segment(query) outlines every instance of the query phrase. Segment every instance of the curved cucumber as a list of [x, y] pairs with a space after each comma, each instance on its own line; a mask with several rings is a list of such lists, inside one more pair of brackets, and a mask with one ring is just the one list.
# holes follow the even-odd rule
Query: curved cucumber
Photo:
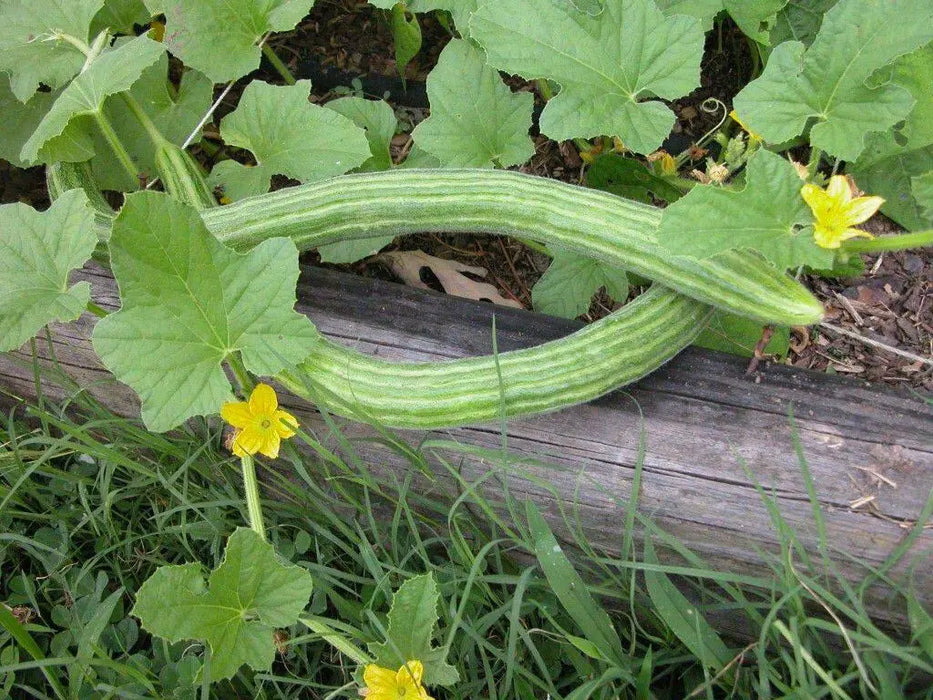
[[66, 191], [77, 188], [83, 189], [87, 196], [94, 210], [95, 223], [99, 230], [98, 235], [102, 241], [107, 241], [116, 213], [104, 198], [94, 177], [89, 162], [85, 161], [80, 163], [62, 162], [57, 162], [50, 164], [46, 167], [46, 182], [50, 200], [54, 201]]
[[189, 153], [173, 143], [164, 140], [156, 149], [155, 158], [156, 169], [162, 182], [164, 190], [176, 198], [200, 209], [218, 206], [210, 187], [206, 183], [200, 166]]
[[698, 300], [760, 322], [804, 326], [819, 321], [824, 310], [819, 302], [800, 284], [752, 252], [732, 251], [703, 261], [675, 255], [654, 241], [661, 210], [604, 192], [510, 171], [455, 169], [435, 169], [353, 174], [274, 192], [201, 212], [206, 225], [220, 239], [236, 249], [247, 249], [270, 237], [289, 236], [301, 250], [340, 240], [433, 231], [463, 231], [524, 236], [592, 257], [634, 272]]
[[692, 342], [709, 319], [713, 308], [655, 284], [651, 289], [617, 311], [564, 338], [529, 348], [500, 354], [444, 361], [411, 363], [384, 361], [323, 339], [297, 370], [281, 372], [276, 378], [292, 392], [335, 413], [389, 427], [430, 429], [497, 420], [503, 410], [508, 417], [551, 411], [593, 399], [652, 372]]

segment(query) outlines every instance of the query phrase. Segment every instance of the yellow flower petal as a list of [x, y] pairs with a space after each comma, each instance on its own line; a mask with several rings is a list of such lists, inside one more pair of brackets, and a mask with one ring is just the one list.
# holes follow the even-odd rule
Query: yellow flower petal
[[249, 400], [249, 407], [251, 412], [255, 415], [265, 415], [270, 416], [275, 412], [278, 407], [277, 398], [274, 389], [268, 385], [261, 383], [256, 385], [251, 394]]
[[243, 429], [253, 424], [254, 420], [249, 408], [249, 404], [245, 402], [230, 402], [222, 405], [221, 412], [222, 419], [233, 427]]
[[273, 414], [273, 421], [276, 426], [276, 430], [281, 438], [286, 439], [294, 436], [299, 424], [296, 418], [291, 414], [283, 410], [276, 410]]
[[832, 203], [825, 190], [813, 184], [808, 183], [802, 186], [801, 191], [801, 195], [812, 211], [818, 220], [825, 217], [832, 208]]
[[818, 223], [814, 223], [814, 238], [816, 243], [821, 247], [829, 249], [840, 248], [840, 240], [833, 229], [830, 229]]
[[415, 660], [410, 660], [398, 670], [396, 680], [399, 685], [403, 685], [407, 684], [420, 686], [424, 671], [422, 662]]
[[[234, 442], [234, 453], [242, 457], [244, 453], [252, 455], [260, 451], [264, 442], [264, 438], [263, 431], [253, 426], [242, 429], [237, 435]], [[236, 449], [240, 450], [239, 454]]]
[[870, 233], [860, 229], [853, 228], [849, 228], [844, 231], [840, 237], [840, 240], [846, 240], [857, 237], [862, 237], [872, 239], [875, 237]]
[[849, 227], [865, 222], [874, 215], [885, 201], [882, 197], [874, 196], [868, 197], [859, 197], [854, 199], [848, 203], [845, 213], [845, 224]]
[[278, 457], [280, 447], [281, 439], [277, 431], [273, 429], [270, 429], [263, 431], [263, 436], [262, 443], [259, 449], [260, 453], [274, 459]]
[[369, 692], [366, 697], [367, 700], [397, 700], [397, 695], [396, 672], [390, 669], [380, 667], [374, 664], [369, 664], [365, 667], [363, 678]]
[[856, 237], [873, 237], [869, 233], [853, 228], [854, 225], [864, 222], [874, 214], [885, 200], [879, 197], [852, 197], [852, 189], [846, 177], [838, 175], [830, 178], [825, 190], [811, 184], [804, 185], [801, 190], [801, 195], [812, 211], [814, 219], [814, 238], [817, 244], [824, 248], [835, 249], [840, 247], [841, 241]]
[[850, 187], [845, 176], [840, 175], [836, 175], [831, 177], [825, 191], [829, 198], [838, 205], [843, 205], [849, 202], [852, 196]]

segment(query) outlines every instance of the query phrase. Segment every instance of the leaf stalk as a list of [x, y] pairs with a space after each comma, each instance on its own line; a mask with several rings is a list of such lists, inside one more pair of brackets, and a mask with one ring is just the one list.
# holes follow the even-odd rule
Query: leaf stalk
[[842, 248], [843, 253], [869, 253], [887, 251], [894, 251], [927, 246], [933, 246], [933, 229], [926, 230], [904, 234], [867, 239], [852, 239], [843, 243]]
[[241, 457], [241, 464], [245, 497], [250, 528], [260, 536], [263, 542], [267, 541], [256, 473], [254, 460], [252, 455], [246, 454]]
[[105, 139], [126, 172], [133, 181], [138, 181], [139, 175], [139, 169], [130, 156], [110, 121], [102, 111], [99, 110], [93, 113], [93, 118]]

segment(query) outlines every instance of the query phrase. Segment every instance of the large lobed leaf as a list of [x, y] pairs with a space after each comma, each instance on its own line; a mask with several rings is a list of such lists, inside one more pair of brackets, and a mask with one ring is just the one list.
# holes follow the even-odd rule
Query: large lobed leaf
[[41, 83], [56, 89], [63, 86], [80, 70], [85, 62], [85, 56], [78, 48], [63, 40], [54, 37], [66, 34], [82, 42], [88, 42], [91, 23], [103, 4], [103, 0], [11, 0], [0, 7], [0, 71], [10, 72], [12, 91], [21, 102], [26, 102], [33, 96]]
[[141, 192], [129, 195], [114, 224], [110, 242], [112, 268], [121, 292], [122, 310], [99, 321], [94, 331], [93, 346], [107, 367], [141, 396], [143, 421], [153, 431], [167, 431], [192, 416], [216, 413], [232, 392], [220, 363], [232, 353], [239, 352], [248, 369], [258, 375], [270, 375], [305, 358], [318, 335], [308, 319], [293, 310], [298, 273], [297, 248], [288, 238], [269, 239], [243, 256], [225, 247], [208, 232], [195, 209], [159, 192]]
[[433, 575], [429, 573], [407, 579], [394, 594], [392, 604], [388, 617], [387, 642], [379, 644], [371, 644], [369, 650], [375, 657], [375, 664], [385, 668], [398, 669], [410, 660], [420, 660], [424, 666], [424, 681], [426, 685], [451, 686], [460, 679], [456, 669], [445, 661], [447, 649], [432, 647], [433, 632], [438, 620], [437, 608], [439, 600], [439, 593]]
[[933, 43], [923, 48], [902, 57], [893, 64], [890, 75], [879, 76], [905, 89], [915, 98], [916, 103], [906, 119], [893, 130], [870, 135], [865, 150], [849, 169], [860, 188], [871, 194], [883, 196], [886, 200], [881, 211], [911, 231], [933, 226], [933, 214], [925, 212], [920, 200], [924, 192], [916, 186], [933, 175], [933, 59]]
[[[4, 126], [0, 131], [0, 157], [21, 168], [29, 167], [29, 163], [20, 159], [22, 148], [50, 108], [55, 99], [55, 94], [43, 92], [37, 94], [26, 103], [20, 102], [13, 93], [6, 74], [0, 73], [0, 112], [3, 116]], [[72, 155], [78, 160], [88, 157], [88, 151], [82, 150]]]
[[700, 19], [707, 30], [712, 28], [714, 17], [725, 9], [745, 35], [762, 44], [768, 44], [770, 40], [769, 33], [776, 22], [776, 15], [787, 4], [788, 0], [657, 0], [658, 6], [667, 14], [685, 14]]
[[564, 251], [556, 250], [554, 257], [546, 271], [532, 288], [532, 301], [536, 311], [565, 318], [574, 318], [587, 311], [590, 306], [593, 296], [600, 288], [605, 288], [610, 297], [619, 302], [624, 302], [628, 294], [628, 280], [625, 271], [591, 258]]
[[132, 614], [140, 619], [143, 627], [152, 634], [172, 642], [193, 639], [206, 641], [211, 648], [211, 676], [213, 681], [231, 678], [244, 663], [256, 670], [270, 670], [275, 657], [274, 628], [293, 625], [308, 602], [313, 586], [310, 574], [300, 567], [283, 563], [276, 557], [274, 549], [252, 530], [239, 528], [229, 538], [222, 563], [212, 571], [206, 584], [199, 564], [162, 566], [140, 587]]
[[70, 321], [80, 316], [89, 301], [90, 285], [85, 281], [68, 288], [68, 278], [71, 270], [81, 267], [90, 257], [97, 242], [93, 211], [82, 190], [70, 190], [59, 197], [47, 211], [41, 213], [22, 203], [0, 205], [0, 351], [14, 350], [34, 335], [41, 327], [52, 321]]
[[832, 267], [834, 252], [816, 246], [812, 233], [812, 214], [799, 193], [803, 184], [792, 164], [774, 153], [762, 149], [749, 161], [746, 187], [740, 191], [732, 191], [712, 185], [697, 186], [687, 195], [664, 210], [657, 234], [659, 242], [674, 254], [705, 258], [727, 250], [745, 248], [756, 249], [781, 270], [804, 264], [823, 269]]
[[595, 16], [574, 9], [571, 4], [552, 0], [501, 0], [483, 5], [472, 15], [470, 35], [484, 46], [491, 66], [530, 79], [545, 78], [561, 84], [560, 93], [548, 102], [539, 120], [542, 132], [556, 140], [605, 135], [619, 136], [631, 150], [646, 154], [656, 149], [670, 132], [676, 118], [671, 110], [653, 97], [672, 99], [685, 95], [698, 85], [704, 35], [699, 20], [682, 15], [664, 16], [652, 0], [606, 0], [603, 11]]
[[427, 91], [431, 107], [430, 116], [414, 129], [412, 137], [425, 151], [435, 156], [444, 167], [507, 167], [523, 163], [534, 154], [534, 146], [528, 134], [532, 121], [533, 95], [527, 92], [514, 94], [503, 82], [496, 70], [487, 65], [484, 51], [465, 40], [452, 39], [443, 50], [435, 67], [427, 78]]
[[258, 42], [269, 32], [291, 30], [309, 11], [315, 0], [143, 0], [152, 14], [164, 13], [166, 17], [165, 45], [188, 66], [198, 70], [217, 82], [226, 82], [243, 76], [259, 67], [261, 52]]
[[24, 144], [21, 154], [22, 161], [33, 162], [40, 159], [47, 162], [64, 159], [58, 148], [51, 148], [49, 143], [52, 139], [90, 143], [92, 131], [87, 125], [79, 122], [79, 117], [99, 113], [107, 97], [129, 89], [140, 77], [146, 68], [154, 64], [164, 52], [164, 46], [144, 36], [140, 36], [98, 56], [89, 67], [80, 74], [63, 90], [28, 141]]
[[361, 165], [372, 156], [364, 131], [342, 115], [309, 102], [310, 81], [302, 80], [291, 86], [277, 86], [254, 80], [245, 89], [236, 110], [221, 121], [221, 135], [227, 144], [251, 150], [258, 163], [253, 167], [248, 167], [231, 160], [220, 163], [212, 171], [211, 182], [223, 186], [226, 196], [234, 200], [269, 191], [272, 175], [281, 174], [305, 182], [342, 174]]
[[820, 30], [809, 49], [797, 41], [785, 42], [775, 48], [762, 75], [743, 89], [734, 99], [735, 109], [747, 124], [768, 142], [781, 143], [803, 133], [809, 120], [816, 120], [810, 132], [810, 141], [813, 146], [841, 159], [854, 160], [864, 149], [866, 135], [892, 127], [910, 112], [915, 100], [906, 89], [894, 84], [868, 85], [867, 80], [878, 70], [902, 55], [917, 49], [933, 39], [933, 4], [926, 0], [842, 0], [825, 14]]
[[808, 46], [812, 43], [818, 32], [825, 14], [830, 8], [836, 4], [837, 0], [789, 0], [785, 6], [777, 13], [774, 25], [770, 33], [770, 44], [775, 45], [791, 40], [799, 41]]
[[[193, 70], [186, 70], [182, 75], [177, 89], [169, 83], [169, 56], [163, 52], [154, 64], [145, 69], [129, 91], [165, 139], [180, 146], [196, 127], [209, 108], [212, 98], [212, 83], [205, 75]], [[144, 176], [155, 177], [155, 147], [150, 137], [120, 95], [114, 95], [104, 102], [103, 111], [110, 121], [132, 159]], [[121, 191], [134, 191], [140, 187], [139, 177], [132, 180], [116, 160], [111, 149], [95, 129], [94, 140], [96, 154], [92, 161], [94, 176], [100, 188]]]

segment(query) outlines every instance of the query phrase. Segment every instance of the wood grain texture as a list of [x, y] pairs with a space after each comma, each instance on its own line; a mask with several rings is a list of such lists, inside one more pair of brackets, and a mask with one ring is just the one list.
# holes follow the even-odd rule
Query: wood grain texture
[[[832, 560], [847, 579], [860, 582], [864, 572], [849, 557], [879, 567], [914, 525], [933, 489], [933, 412], [922, 401], [886, 388], [783, 366], [766, 367], [757, 381], [744, 375], [745, 360], [692, 348], [641, 382], [592, 403], [529, 419], [508, 423], [509, 466], [496, 456], [503, 443], [498, 424], [431, 432], [399, 432], [410, 443], [454, 441], [475, 451], [429, 449], [456, 462], [467, 483], [485, 478], [482, 491], [492, 502], [501, 504], [506, 487], [513, 498], [537, 500], [560, 538], [569, 538], [554, 492], [593, 546], [617, 553], [641, 438], [645, 447], [639, 510], [715, 567], [749, 575], [769, 575], [768, 557], [781, 553], [776, 527], [758, 489], [769, 495], [809, 556], [818, 556], [818, 533], [795, 445], [795, 438], [806, 460], [823, 516]], [[529, 346], [573, 332], [578, 323], [306, 267], [299, 284], [299, 307], [329, 337], [389, 359], [435, 359], [490, 353], [493, 313], [499, 351]], [[89, 344], [94, 319], [85, 314], [77, 323], [50, 327], [51, 352], [78, 385], [121, 414], [138, 416], [136, 396], [102, 369]], [[933, 606], [933, 530], [926, 529], [890, 575], [898, 581], [912, 580], [924, 604]], [[378, 472], [389, 474], [408, 468], [404, 459], [371, 438], [371, 427], [339, 420], [360, 455]], [[33, 361], [28, 344], [21, 352], [0, 355], [0, 384], [8, 394], [31, 398], [35, 393]], [[865, 606], [879, 622], [903, 629], [906, 619], [903, 604], [887, 585], [875, 585], [865, 592]], [[91, 264], [79, 276], [92, 282], [94, 299], [106, 309], [117, 306], [116, 287], [109, 273]], [[282, 401], [320, 438], [336, 446], [319, 414], [286, 398]], [[457, 493], [457, 487], [439, 466], [435, 478], [418, 484], [426, 492]], [[36, 342], [40, 364], [51, 356], [47, 342]], [[850, 503], [870, 495], [869, 505], [852, 509]], [[47, 387], [50, 396], [63, 396], [61, 389]], [[721, 625], [739, 624], [724, 615]]]

